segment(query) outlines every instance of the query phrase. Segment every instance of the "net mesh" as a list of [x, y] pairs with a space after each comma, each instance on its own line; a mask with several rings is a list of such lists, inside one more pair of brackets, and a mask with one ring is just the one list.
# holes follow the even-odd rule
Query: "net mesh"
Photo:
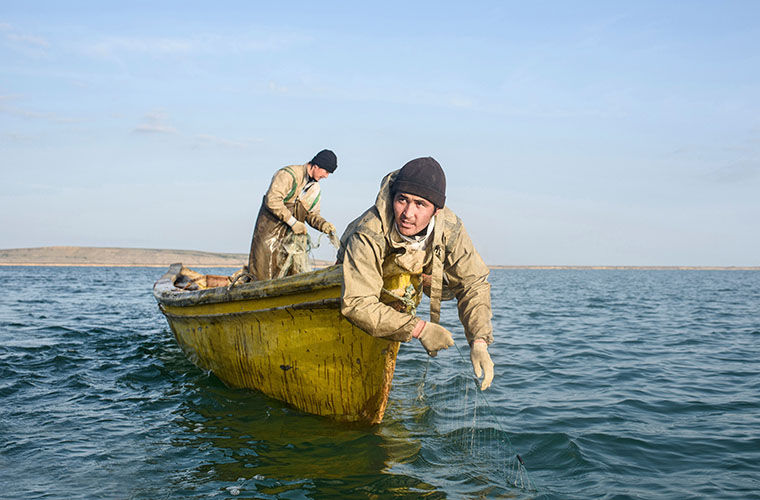
[[[525, 462], [513, 444], [507, 432], [503, 428], [496, 413], [487, 399], [487, 392], [479, 389], [480, 382], [473, 376], [470, 362], [466, 360], [458, 345], [455, 344], [460, 360], [457, 364], [456, 374], [445, 384], [454, 386], [454, 390], [448, 391], [450, 401], [436, 404], [436, 411], [443, 416], [438, 432], [450, 457], [455, 457], [466, 465], [468, 470], [487, 471], [490, 478], [496, 477], [506, 486], [516, 488], [533, 496], [539, 491], [528, 471]], [[417, 397], [419, 402], [425, 399], [425, 386], [430, 363], [429, 359], [417, 389]]]

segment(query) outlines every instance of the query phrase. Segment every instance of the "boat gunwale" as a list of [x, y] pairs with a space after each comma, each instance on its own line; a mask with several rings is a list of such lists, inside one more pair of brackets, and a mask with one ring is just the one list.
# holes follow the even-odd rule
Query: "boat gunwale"
[[170, 266], [168, 271], [157, 280], [153, 287], [153, 295], [160, 305], [180, 307], [231, 302], [255, 299], [269, 298], [319, 290], [342, 285], [342, 266], [334, 265], [326, 268], [277, 279], [237, 284], [233, 286], [225, 286], [191, 291], [178, 289], [174, 286], [174, 282], [184, 266], [180, 263], [175, 263]]
[[173, 319], [212, 319], [241, 316], [255, 314], [272, 312], [284, 310], [319, 309], [337, 309], [340, 304], [341, 298], [330, 298], [313, 301], [300, 303], [289, 305], [258, 309], [210, 314], [176, 314], [168, 311], [159, 303], [159, 308], [164, 315]]

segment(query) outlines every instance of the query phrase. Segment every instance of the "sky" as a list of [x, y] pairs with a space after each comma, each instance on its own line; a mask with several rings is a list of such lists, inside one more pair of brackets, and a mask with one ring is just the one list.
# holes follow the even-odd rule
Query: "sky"
[[[324, 147], [338, 154], [338, 169], [322, 185], [322, 214], [341, 230], [373, 203], [382, 177], [415, 157], [433, 156], [447, 174], [447, 205], [461, 218], [480, 255], [491, 265], [629, 265], [758, 266], [760, 255], [760, 1], [650, 1], [355, 2], [153, 1], [109, 2], [1, 0], [0, 5], [0, 249], [59, 245], [183, 249], [247, 254], [255, 218], [273, 173], [282, 166], [305, 163]], [[331, 259], [335, 252], [322, 237], [314, 256]]]

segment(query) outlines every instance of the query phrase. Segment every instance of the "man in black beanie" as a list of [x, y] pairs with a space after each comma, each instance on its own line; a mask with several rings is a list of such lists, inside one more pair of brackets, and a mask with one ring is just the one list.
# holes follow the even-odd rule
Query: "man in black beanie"
[[[338, 259], [343, 266], [343, 279], [341, 312], [349, 321], [373, 336], [405, 342], [417, 337], [430, 356], [436, 356], [438, 351], [455, 345], [450, 331], [438, 324], [440, 317], [440, 303], [444, 295], [444, 280], [448, 291], [457, 298], [459, 317], [463, 324], [475, 375], [482, 378], [481, 391], [490, 387], [494, 374], [494, 365], [486, 348], [493, 340], [491, 320], [490, 285], [487, 280], [489, 270], [475, 249], [460, 219], [445, 206], [446, 192], [446, 179], [440, 164], [431, 157], [412, 159], [400, 169], [384, 176], [376, 203], [350, 224], [342, 236]], [[404, 276], [409, 276], [419, 298], [421, 289], [430, 296], [430, 322], [415, 316], [413, 306], [400, 297], [408, 290]]]
[[260, 208], [254, 229], [249, 256], [248, 273], [258, 280], [266, 280], [285, 275], [290, 275], [300, 271], [295, 265], [284, 269], [289, 253], [287, 249], [291, 246], [295, 236], [308, 234], [305, 222], [312, 227], [326, 234], [335, 234], [336, 227], [320, 215], [320, 200], [321, 194], [319, 181], [327, 177], [337, 169], [337, 157], [333, 151], [325, 149], [315, 155], [311, 161], [302, 165], [293, 165], [282, 168], [275, 173]]

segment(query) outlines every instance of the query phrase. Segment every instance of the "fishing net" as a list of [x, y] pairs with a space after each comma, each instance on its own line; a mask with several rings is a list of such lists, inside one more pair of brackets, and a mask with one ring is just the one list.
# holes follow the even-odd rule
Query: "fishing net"
[[[286, 260], [277, 276], [279, 278], [289, 275], [311, 271], [313, 267], [309, 259], [311, 251], [320, 247], [322, 237], [324, 233], [320, 233], [316, 243], [313, 242], [309, 234], [297, 234], [289, 232], [282, 244], [284, 250], [287, 254]], [[335, 248], [339, 248], [340, 242], [333, 232], [328, 235], [328, 240]]]
[[287, 257], [277, 276], [279, 278], [289, 275], [311, 271], [312, 267], [309, 261], [309, 253], [312, 248], [311, 239], [308, 234], [296, 234], [291, 231], [287, 235], [282, 243], [283, 250], [287, 253]]
[[[454, 377], [446, 383], [453, 384], [453, 389], [446, 404], [436, 404], [436, 411], [444, 417], [438, 432], [450, 457], [457, 457], [468, 470], [487, 471], [491, 480], [495, 477], [504, 485], [518, 489], [533, 496], [538, 492], [538, 488], [530, 476], [524, 461], [499, 421], [498, 416], [488, 401], [486, 392], [480, 390], [480, 381], [474, 377], [470, 363], [455, 343], [459, 358]], [[417, 388], [417, 401], [425, 400], [425, 386], [430, 361], [429, 357], [422, 378]]]

